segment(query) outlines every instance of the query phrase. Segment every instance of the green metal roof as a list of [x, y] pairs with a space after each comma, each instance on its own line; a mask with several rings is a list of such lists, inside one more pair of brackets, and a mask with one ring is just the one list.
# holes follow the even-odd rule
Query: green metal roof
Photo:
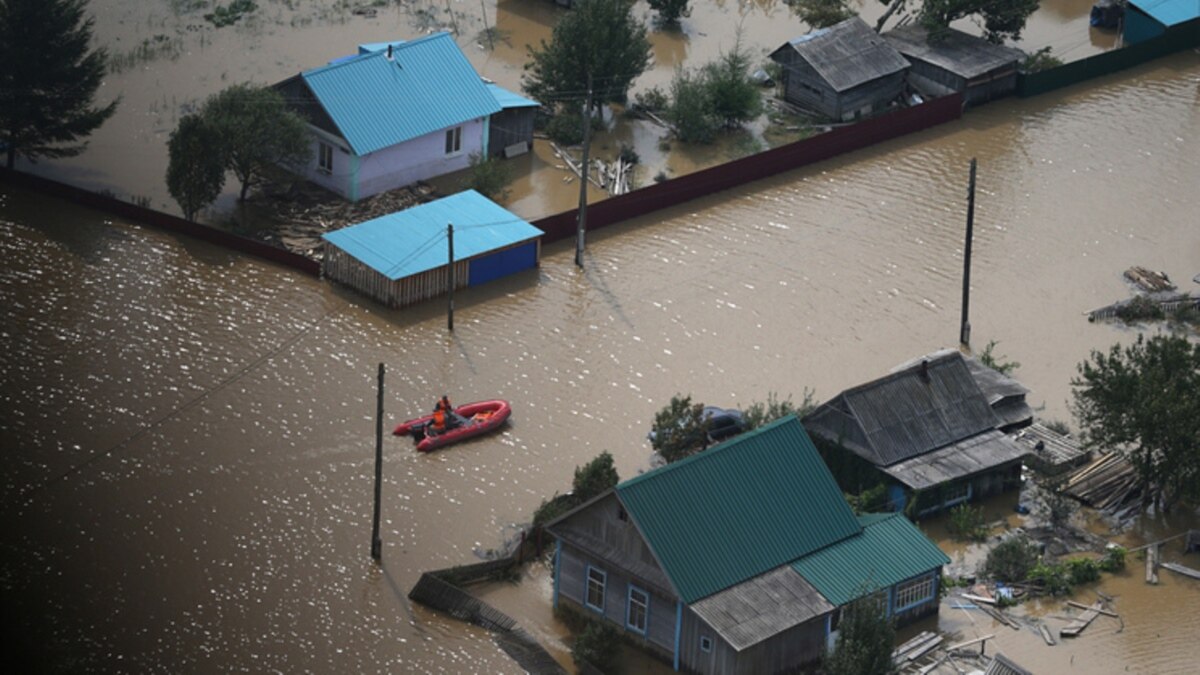
[[701, 453], [621, 483], [616, 488], [621, 501], [638, 526], [681, 598], [689, 604], [857, 533], [861, 528], [800, 422], [790, 415]]
[[808, 555], [793, 563], [792, 567], [834, 605], [841, 606], [864, 594], [886, 587], [950, 563], [950, 559], [911, 522], [901, 514], [869, 514], [858, 517], [863, 529], [860, 535], [848, 538]]

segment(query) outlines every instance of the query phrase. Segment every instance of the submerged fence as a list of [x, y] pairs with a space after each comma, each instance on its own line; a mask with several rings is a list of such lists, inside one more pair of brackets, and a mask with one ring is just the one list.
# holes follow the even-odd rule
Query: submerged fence
[[1142, 42], [1081, 59], [1055, 68], [1033, 73], [1018, 73], [1017, 94], [1021, 97], [1030, 97], [1119, 71], [1190, 48], [1200, 46], [1200, 22], [1195, 21], [1171, 28], [1161, 35]]
[[[768, 177], [957, 119], [963, 113], [963, 96], [957, 93], [908, 108], [902, 109], [779, 147], [603, 200], [587, 207], [587, 227], [589, 231]], [[532, 224], [544, 231], [543, 243], [547, 243], [571, 237], [576, 233], [577, 208], [536, 220]]]

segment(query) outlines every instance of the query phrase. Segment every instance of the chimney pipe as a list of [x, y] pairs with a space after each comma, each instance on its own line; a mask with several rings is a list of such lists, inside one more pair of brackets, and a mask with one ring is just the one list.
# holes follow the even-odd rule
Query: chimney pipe
[[390, 62], [393, 58], [393, 47], [390, 43], [387, 48], [386, 57]]

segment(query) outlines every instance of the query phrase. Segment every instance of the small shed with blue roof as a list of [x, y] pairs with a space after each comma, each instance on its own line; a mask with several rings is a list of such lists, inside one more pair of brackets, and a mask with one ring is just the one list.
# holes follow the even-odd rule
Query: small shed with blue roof
[[474, 190], [469, 190], [439, 200], [394, 213], [325, 234], [324, 275], [391, 307], [403, 307], [448, 292], [450, 281], [449, 225], [453, 227], [455, 289], [473, 286], [538, 266], [542, 231]]
[[941, 569], [950, 559], [902, 514], [855, 515], [798, 419], [791, 415], [692, 456], [625, 481], [546, 525], [557, 540], [552, 598], [557, 608], [614, 624], [631, 640], [684, 672], [765, 674], [800, 671], [836, 642], [841, 608], [868, 595], [899, 624], [937, 613]]
[[1123, 38], [1126, 43], [1131, 45], [1161, 36], [1169, 30], [1177, 31], [1190, 30], [1200, 35], [1200, 0], [1129, 0], [1124, 19]]
[[360, 45], [358, 54], [303, 72], [276, 85], [292, 108], [306, 119], [314, 136], [313, 161], [306, 171], [305, 178], [353, 201], [416, 182], [467, 168], [472, 154], [490, 153], [490, 117], [505, 110], [448, 33], [440, 32], [414, 40]]

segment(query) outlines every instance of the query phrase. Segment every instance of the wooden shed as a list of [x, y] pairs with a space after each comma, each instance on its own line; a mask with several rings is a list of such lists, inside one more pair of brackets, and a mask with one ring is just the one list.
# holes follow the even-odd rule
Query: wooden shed
[[913, 88], [935, 97], [956, 92], [963, 93], [967, 105], [975, 105], [1013, 94], [1016, 88], [1018, 67], [1025, 55], [1020, 50], [991, 43], [983, 39], [951, 28], [935, 42], [928, 41], [928, 32], [918, 24], [911, 24], [887, 32], [883, 37], [912, 64], [907, 77]]
[[535, 119], [539, 104], [490, 82], [487, 86], [501, 108], [500, 112], [492, 114], [489, 120], [488, 156], [509, 158], [529, 151], [532, 147]]
[[887, 107], [903, 93], [905, 73], [910, 65], [898, 52], [857, 16], [831, 26], [816, 30], [787, 42], [769, 56], [782, 66], [781, 84], [783, 99], [802, 108], [812, 110], [835, 120], [849, 120], [864, 117]]
[[450, 282], [449, 225], [453, 225], [455, 288], [472, 286], [538, 266], [542, 231], [473, 190], [468, 191], [325, 234], [325, 254], [322, 267], [323, 275], [391, 307], [402, 307], [447, 293]]
[[840, 608], [867, 594], [877, 598], [889, 617], [902, 624], [937, 612], [941, 567], [950, 560], [910, 522], [898, 513], [855, 516], [798, 420], [790, 416], [724, 442], [700, 454], [630, 479], [548, 524], [547, 528], [557, 539], [553, 596], [555, 607], [614, 624], [631, 641], [685, 672], [761, 675], [799, 671], [836, 643]]

